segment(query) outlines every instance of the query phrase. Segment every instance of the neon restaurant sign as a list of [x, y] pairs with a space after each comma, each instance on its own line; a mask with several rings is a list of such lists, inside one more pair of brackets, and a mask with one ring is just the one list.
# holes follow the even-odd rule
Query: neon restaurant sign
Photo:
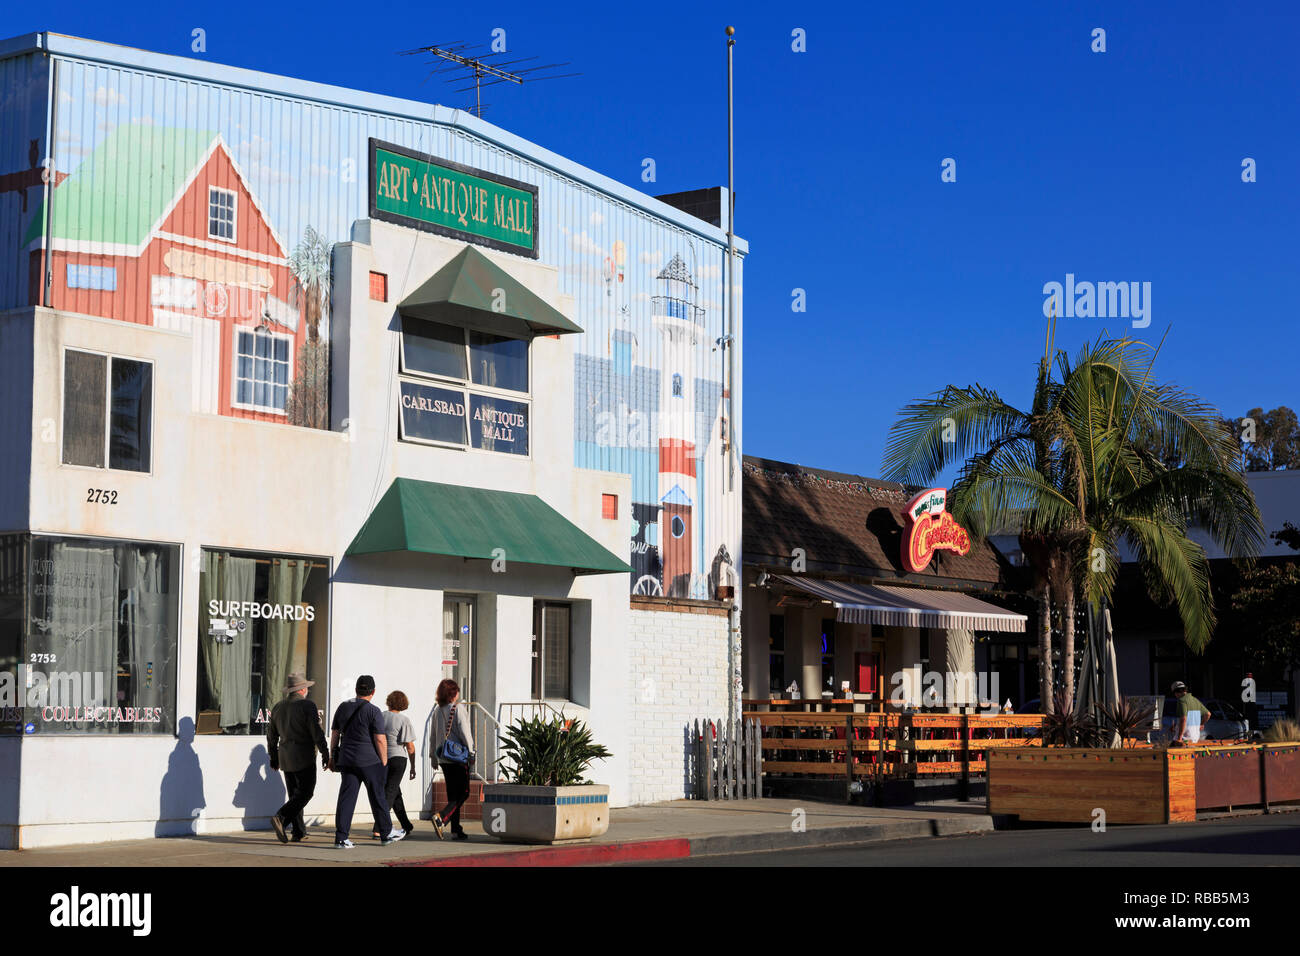
[[927, 567], [936, 550], [946, 550], [962, 555], [969, 554], [971, 545], [969, 535], [946, 510], [946, 488], [927, 489], [908, 503], [906, 512], [907, 526], [903, 532], [902, 562], [909, 572], [918, 573]]
[[537, 187], [498, 175], [373, 139], [369, 140], [369, 179], [370, 217], [467, 241], [523, 256], [537, 258]]

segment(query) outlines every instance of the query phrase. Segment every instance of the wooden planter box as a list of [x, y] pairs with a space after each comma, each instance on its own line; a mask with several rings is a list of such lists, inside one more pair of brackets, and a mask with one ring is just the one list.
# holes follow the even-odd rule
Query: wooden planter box
[[1114, 749], [1044, 748], [1028, 752], [991, 750], [988, 755], [988, 809], [991, 814], [1012, 814], [1026, 821], [1093, 823], [1096, 808], [1104, 809], [1106, 823], [1168, 823], [1194, 820], [1196, 811], [1193, 761], [1190, 755], [1159, 749]]
[[1273, 804], [1300, 801], [1300, 744], [1155, 749], [1109, 749], [1044, 748], [1030, 752], [991, 750], [988, 755], [988, 812], [1014, 815], [1025, 821], [1092, 823], [1094, 809], [1104, 809], [1107, 823], [1161, 823], [1194, 821], [1198, 810], [1257, 808], [1265, 812]]

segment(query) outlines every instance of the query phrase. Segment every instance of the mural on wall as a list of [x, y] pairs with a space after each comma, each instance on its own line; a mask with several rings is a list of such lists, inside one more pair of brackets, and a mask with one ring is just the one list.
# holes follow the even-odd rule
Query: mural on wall
[[270, 221], [221, 133], [131, 122], [115, 127], [72, 170], [55, 174], [48, 233], [43, 211], [32, 217], [24, 238], [35, 280], [28, 291], [33, 305], [41, 298], [40, 277], [48, 269], [47, 302], [52, 308], [155, 326], [186, 334], [193, 339], [193, 409], [199, 412], [290, 423], [315, 428], [328, 428], [328, 329], [330, 244], [309, 225], [290, 248]]
[[[740, 532], [739, 484], [726, 479], [727, 400], [724, 391], [722, 245], [459, 127], [132, 68], [61, 59], [53, 63], [53, 146], [0, 149], [0, 201], [24, 206], [18, 217], [26, 298], [58, 309], [170, 329], [193, 339], [193, 408], [198, 412], [329, 428], [331, 249], [373, 211], [367, 172], [371, 141], [390, 143], [396, 153], [436, 157], [536, 191], [530, 251], [558, 273], [559, 292], [574, 299], [574, 321], [586, 331], [574, 337], [573, 465], [631, 476], [631, 592], [711, 599], [733, 579]], [[411, 277], [394, 277], [394, 286], [406, 288]], [[32, 99], [48, 87], [32, 81]], [[43, 117], [26, 124], [43, 130]]]
[[[722, 383], [709, 375], [720, 375], [723, 360], [708, 333], [700, 289], [681, 254], [675, 252], [665, 266], [654, 270], [653, 294], [635, 296], [631, 305], [615, 300], [613, 306], [622, 320], [608, 333], [606, 354], [577, 354], [575, 382], [579, 405], [586, 396], [586, 412], [575, 408], [576, 438], [581, 456], [586, 424], [594, 427], [595, 466], [614, 471], [620, 458], [632, 453], [640, 467], [633, 471], [632, 536], [633, 593], [709, 599], [716, 597], [719, 586], [734, 584], [734, 570], [725, 541], [706, 532], [701, 476], [707, 451], [718, 451], [725, 423]], [[623, 280], [624, 244], [617, 240], [602, 272], [607, 297], [614, 299]], [[643, 343], [629, 322], [634, 310], [648, 317], [654, 340]], [[651, 253], [641, 256], [646, 263], [656, 263], [662, 256]], [[601, 344], [588, 338], [587, 346]]]

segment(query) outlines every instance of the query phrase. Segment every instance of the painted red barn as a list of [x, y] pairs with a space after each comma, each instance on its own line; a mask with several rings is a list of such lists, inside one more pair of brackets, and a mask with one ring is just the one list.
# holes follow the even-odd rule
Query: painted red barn
[[[47, 305], [60, 310], [134, 322], [182, 332], [193, 336], [194, 411], [285, 422], [295, 363], [306, 334], [302, 292], [289, 267], [288, 252], [218, 133], [135, 124], [116, 128], [51, 194], [49, 247], [52, 273]], [[40, 280], [46, 238], [43, 216], [36, 215], [27, 234], [34, 280]], [[33, 300], [40, 297], [40, 281], [32, 282]]]

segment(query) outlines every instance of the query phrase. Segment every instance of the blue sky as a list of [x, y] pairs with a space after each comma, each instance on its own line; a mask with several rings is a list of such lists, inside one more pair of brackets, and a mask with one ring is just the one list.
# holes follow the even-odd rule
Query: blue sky
[[[548, 6], [507, 2], [421, 9], [320, 2], [303, 11], [238, 0], [196, 13], [170, 5], [72, 3], [45, 11], [14, 7], [0, 14], [2, 36], [45, 29], [188, 56], [193, 28], [205, 29], [209, 60], [456, 106], [468, 101], [398, 49], [453, 40], [488, 41], [499, 26], [516, 54], [570, 62], [579, 77], [489, 91], [486, 119], [617, 179], [659, 193], [726, 183], [724, 24], [737, 25], [737, 224], [752, 249], [745, 272], [745, 452], [866, 475], [878, 475], [887, 431], [902, 404], [949, 384], [983, 383], [1014, 403], [1026, 402], [1044, 335], [1043, 283], [1066, 280], [1151, 282], [1151, 325], [1134, 330], [1125, 319], [1065, 318], [1057, 342], [1070, 350], [1108, 328], [1155, 341], [1172, 325], [1156, 371], [1230, 413], [1297, 403], [1294, 341], [1300, 210], [1300, 129], [1295, 122], [1300, 6], [1285, 3], [943, 4], [881, 12], [859, 6], [810, 13], [798, 4], [619, 4]], [[641, 185], [642, 159], [656, 162], [657, 182]], [[941, 161], [956, 159], [956, 183], [941, 183]], [[806, 289], [807, 313], [790, 311], [794, 288]], [[807, 53], [790, 50], [793, 29], [806, 30]], [[1242, 183], [1242, 160], [1257, 162], [1257, 182]], [[1089, 49], [1097, 26], [1106, 30], [1106, 53]]]

